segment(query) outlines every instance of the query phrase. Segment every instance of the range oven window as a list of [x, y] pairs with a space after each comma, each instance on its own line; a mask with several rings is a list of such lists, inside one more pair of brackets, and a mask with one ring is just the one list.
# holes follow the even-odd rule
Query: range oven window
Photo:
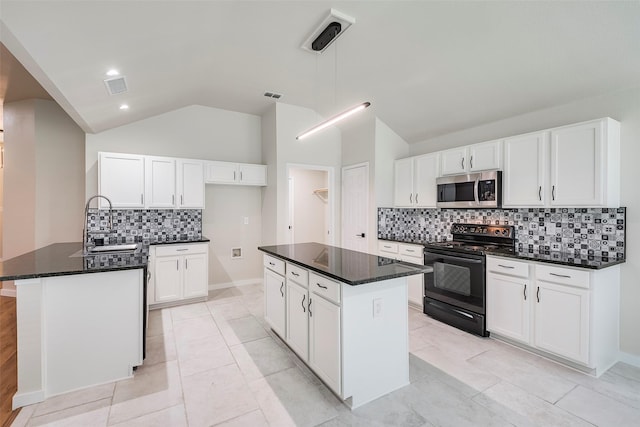
[[425, 295], [431, 298], [456, 306], [461, 307], [476, 313], [485, 314], [485, 262], [483, 256], [462, 256], [452, 253], [439, 253], [426, 249], [425, 254], [425, 265], [433, 266], [433, 272], [426, 273], [424, 277]]

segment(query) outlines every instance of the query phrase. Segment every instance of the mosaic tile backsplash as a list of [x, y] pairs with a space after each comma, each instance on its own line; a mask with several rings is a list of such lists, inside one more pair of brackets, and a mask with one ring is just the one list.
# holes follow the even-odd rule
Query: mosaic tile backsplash
[[95, 238], [104, 238], [106, 244], [143, 242], [147, 244], [155, 242], [170, 241], [191, 238], [197, 238], [202, 237], [202, 210], [174, 210], [160, 209], [138, 210], [113, 210], [113, 229], [111, 233], [106, 232], [109, 228], [109, 210], [89, 209], [87, 225], [89, 243], [91, 244]]
[[625, 232], [626, 208], [545, 208], [456, 210], [452, 209], [378, 208], [378, 238], [418, 243], [433, 241], [451, 240], [450, 228], [453, 223], [468, 223], [514, 225], [516, 233], [516, 251], [521, 252], [548, 254], [555, 252], [561, 252], [607, 258], [625, 259]]

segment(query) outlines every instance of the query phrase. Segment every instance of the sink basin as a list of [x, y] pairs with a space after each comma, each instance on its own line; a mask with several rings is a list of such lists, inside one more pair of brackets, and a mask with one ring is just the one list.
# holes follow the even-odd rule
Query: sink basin
[[121, 244], [111, 245], [95, 246], [87, 248], [87, 252], [91, 253], [106, 252], [115, 252], [128, 251], [132, 251], [137, 249], [138, 245], [136, 242], [131, 244]]

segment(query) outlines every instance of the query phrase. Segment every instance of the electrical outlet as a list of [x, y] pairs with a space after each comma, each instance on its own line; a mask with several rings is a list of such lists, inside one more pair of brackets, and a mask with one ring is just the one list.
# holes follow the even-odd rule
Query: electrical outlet
[[376, 318], [382, 317], [383, 309], [383, 300], [379, 298], [373, 300], [373, 317]]

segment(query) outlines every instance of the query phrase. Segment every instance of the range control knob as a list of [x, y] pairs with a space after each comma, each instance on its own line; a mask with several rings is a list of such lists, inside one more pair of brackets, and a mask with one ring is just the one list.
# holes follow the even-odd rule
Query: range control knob
[[503, 228], [502, 233], [504, 236], [508, 235], [508, 229], [504, 229]]
[[498, 229], [497, 228], [494, 232], [494, 234], [499, 235], [500, 234], [500, 230]]

